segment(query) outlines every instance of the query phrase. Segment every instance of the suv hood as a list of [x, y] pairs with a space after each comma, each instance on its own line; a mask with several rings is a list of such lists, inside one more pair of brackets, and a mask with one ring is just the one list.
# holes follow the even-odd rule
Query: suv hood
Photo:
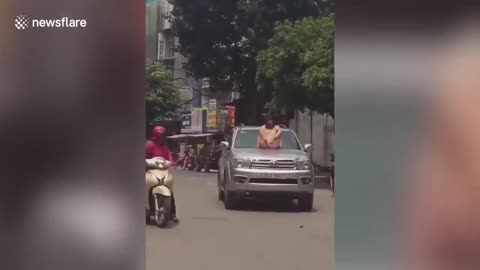
[[268, 149], [246, 148], [242, 148], [240, 149], [233, 149], [232, 154], [233, 152], [234, 158], [247, 159], [268, 159], [273, 160], [271, 159], [284, 160], [303, 160], [308, 159], [308, 154], [301, 150], [289, 149]]

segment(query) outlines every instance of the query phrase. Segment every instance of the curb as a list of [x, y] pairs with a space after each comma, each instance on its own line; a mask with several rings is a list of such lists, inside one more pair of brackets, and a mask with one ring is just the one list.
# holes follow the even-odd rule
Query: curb
[[315, 176], [315, 184], [314, 184], [316, 189], [330, 189], [330, 176], [328, 175], [317, 175], [319, 176]]

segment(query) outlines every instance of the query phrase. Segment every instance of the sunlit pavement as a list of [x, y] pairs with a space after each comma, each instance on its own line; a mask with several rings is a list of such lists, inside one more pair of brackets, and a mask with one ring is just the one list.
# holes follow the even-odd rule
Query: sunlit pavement
[[247, 202], [241, 210], [233, 211], [225, 210], [222, 202], [217, 200], [216, 173], [205, 173], [174, 171], [175, 179], [175, 192], [180, 223], [164, 230], [151, 225], [146, 226], [146, 270], [186, 270], [191, 269], [200, 270], [268, 270], [304, 270], [311, 269], [330, 270], [334, 269], [334, 199], [329, 189], [317, 189], [315, 193], [314, 211], [309, 213], [299, 212], [290, 204], [278, 205], [261, 202]]

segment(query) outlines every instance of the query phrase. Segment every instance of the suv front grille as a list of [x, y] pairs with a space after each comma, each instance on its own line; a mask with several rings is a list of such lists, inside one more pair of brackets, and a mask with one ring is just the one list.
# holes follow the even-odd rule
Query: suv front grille
[[255, 169], [295, 169], [295, 161], [291, 160], [254, 160], [251, 167]]
[[251, 179], [250, 179], [249, 183], [254, 184], [298, 184], [298, 183], [297, 179], [280, 179], [262, 178], [253, 178]]

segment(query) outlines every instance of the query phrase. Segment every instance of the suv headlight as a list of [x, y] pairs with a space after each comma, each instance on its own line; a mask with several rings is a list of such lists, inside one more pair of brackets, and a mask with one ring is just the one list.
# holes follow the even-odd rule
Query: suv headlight
[[250, 168], [251, 164], [251, 160], [247, 159], [239, 159], [235, 158], [237, 159], [233, 159], [233, 166], [236, 168]]
[[307, 170], [311, 169], [312, 165], [311, 161], [309, 160], [298, 160], [296, 163], [296, 169], [299, 170]]

